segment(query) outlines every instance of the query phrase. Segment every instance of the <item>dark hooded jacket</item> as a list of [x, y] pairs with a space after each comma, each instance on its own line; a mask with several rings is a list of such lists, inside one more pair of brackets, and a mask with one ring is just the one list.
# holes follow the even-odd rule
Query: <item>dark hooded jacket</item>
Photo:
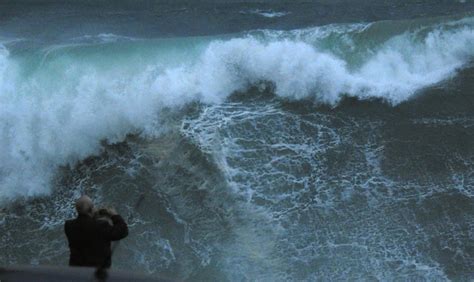
[[95, 219], [87, 215], [80, 215], [75, 219], [65, 221], [65, 232], [68, 239], [70, 253], [69, 266], [79, 266], [98, 267], [109, 268], [111, 265], [111, 241], [116, 241], [125, 238], [128, 234], [128, 226], [120, 215], [115, 215], [111, 217], [113, 225], [111, 225], [105, 221]]

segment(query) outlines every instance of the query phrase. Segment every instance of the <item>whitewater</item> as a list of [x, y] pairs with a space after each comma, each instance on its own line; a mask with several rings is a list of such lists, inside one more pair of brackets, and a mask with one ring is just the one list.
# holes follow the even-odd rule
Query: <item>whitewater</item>
[[[160, 123], [160, 111], [165, 108], [178, 109], [190, 103], [220, 104], [235, 92], [243, 92], [253, 86], [265, 84], [274, 88], [274, 94], [283, 99], [298, 100], [305, 99], [334, 106], [345, 96], [356, 97], [363, 100], [379, 98], [393, 105], [406, 101], [422, 89], [453, 77], [457, 71], [470, 63], [474, 54], [474, 19], [470, 17], [460, 20], [415, 26], [403, 32], [395, 31], [388, 39], [386, 34], [372, 34], [376, 28], [391, 23], [378, 23], [351, 25], [336, 25], [284, 32], [255, 31], [239, 35], [230, 35], [225, 38], [194, 38], [151, 40], [130, 39], [111, 36], [98, 35], [96, 42], [82, 42], [76, 38], [70, 43], [40, 48], [31, 54], [10, 54], [8, 47], [16, 44], [4, 43], [0, 50], [0, 91], [2, 128], [0, 162], [2, 200], [50, 193], [50, 180], [58, 166], [72, 164], [100, 152], [103, 139], [111, 143], [124, 140], [127, 134], [133, 133], [156, 137], [167, 126]], [[364, 50], [360, 37], [371, 36], [375, 43]]]

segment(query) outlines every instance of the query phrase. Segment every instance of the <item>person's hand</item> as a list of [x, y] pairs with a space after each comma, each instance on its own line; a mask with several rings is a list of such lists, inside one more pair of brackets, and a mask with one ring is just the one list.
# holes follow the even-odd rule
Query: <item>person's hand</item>
[[110, 208], [107, 208], [107, 210], [110, 216], [118, 215], [117, 211], [113, 208], [112, 207], [108, 207]]

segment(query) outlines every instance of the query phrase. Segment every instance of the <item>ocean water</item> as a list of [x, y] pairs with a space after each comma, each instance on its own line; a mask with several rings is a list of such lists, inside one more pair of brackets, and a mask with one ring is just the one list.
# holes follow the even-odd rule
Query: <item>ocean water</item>
[[113, 268], [146, 273], [156, 277], [194, 281], [317, 281], [322, 280], [415, 281], [474, 280], [474, 1], [361, 1], [265, 2], [214, 1], [206, 2], [126, 1], [21, 1], [0, 2], [0, 217], [0, 265], [68, 265], [68, 247], [63, 231], [64, 220], [74, 217], [73, 201], [85, 192], [99, 205], [114, 205], [130, 225], [130, 236], [121, 243], [113, 257]]

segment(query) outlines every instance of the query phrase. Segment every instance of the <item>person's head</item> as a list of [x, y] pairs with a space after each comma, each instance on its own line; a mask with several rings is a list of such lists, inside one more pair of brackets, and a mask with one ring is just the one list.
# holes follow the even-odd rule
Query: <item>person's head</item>
[[93, 214], [94, 206], [92, 200], [86, 195], [81, 196], [76, 202], [75, 206], [78, 214], [81, 215], [87, 215], [92, 216]]

